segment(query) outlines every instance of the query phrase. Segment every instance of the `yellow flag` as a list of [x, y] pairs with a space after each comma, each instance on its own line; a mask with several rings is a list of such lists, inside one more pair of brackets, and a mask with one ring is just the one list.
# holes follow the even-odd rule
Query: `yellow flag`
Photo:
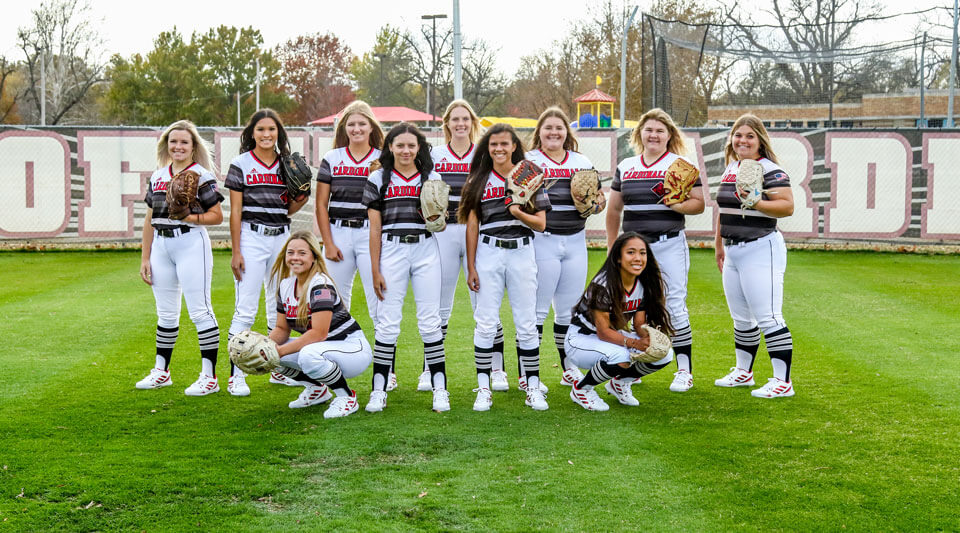
[[598, 75], [596, 77], [596, 86], [599, 87], [599, 86], [602, 82], [602, 78]]

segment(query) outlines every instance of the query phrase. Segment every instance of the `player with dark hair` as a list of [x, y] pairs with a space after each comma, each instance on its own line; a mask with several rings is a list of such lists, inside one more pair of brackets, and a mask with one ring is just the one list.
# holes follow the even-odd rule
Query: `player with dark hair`
[[649, 111], [641, 117], [631, 136], [631, 142], [639, 155], [627, 158], [618, 165], [612, 185], [606, 221], [607, 243], [613, 243], [621, 228], [621, 213], [623, 214], [622, 229], [642, 234], [658, 257], [666, 288], [666, 300], [675, 332], [672, 342], [676, 355], [678, 369], [670, 386], [671, 391], [684, 392], [692, 388], [692, 333], [686, 301], [689, 265], [689, 251], [684, 231], [686, 215], [702, 214], [705, 205], [699, 177], [694, 183], [688, 199], [666, 206], [664, 183], [668, 171], [678, 159], [684, 160], [685, 144], [682, 133], [667, 113], [657, 108]]
[[[280, 170], [280, 158], [290, 153], [289, 141], [282, 122], [276, 112], [270, 109], [261, 109], [253, 114], [242, 132], [240, 154], [231, 161], [225, 184], [230, 191], [230, 227], [232, 250], [231, 268], [235, 279], [235, 310], [229, 332], [230, 336], [251, 328], [258, 310], [261, 287], [265, 290], [268, 329], [272, 330], [276, 323], [276, 287], [268, 273], [289, 236], [290, 216], [298, 211], [310, 199], [306, 196], [301, 199], [289, 198], [285, 181]], [[228, 389], [232, 395], [243, 396], [251, 394], [243, 372], [231, 364], [231, 380]]]
[[430, 180], [441, 180], [440, 175], [434, 172], [429, 145], [421, 132], [412, 124], [402, 123], [391, 128], [384, 141], [385, 149], [378, 158], [382, 167], [371, 173], [365, 186], [362, 202], [367, 207], [370, 226], [369, 243], [373, 288], [380, 301], [377, 310], [374, 355], [374, 369], [370, 399], [365, 409], [369, 412], [380, 412], [386, 407], [388, 375], [395, 362], [397, 341], [399, 337], [403, 303], [408, 283], [412, 284], [417, 310], [417, 321], [433, 390], [433, 410], [439, 412], [450, 410], [449, 397], [446, 386], [444, 344], [440, 315], [440, 291], [441, 267], [437, 241], [427, 229], [421, 214], [420, 194], [423, 184]]
[[[570, 363], [565, 354], [564, 341], [572, 317], [571, 312], [581, 294], [587, 278], [586, 218], [582, 217], [576, 207], [571, 192], [571, 179], [578, 170], [593, 169], [593, 165], [587, 157], [577, 151], [578, 142], [569, 124], [569, 119], [559, 107], [550, 107], [541, 114], [533, 135], [533, 148], [525, 157], [538, 165], [545, 173], [545, 187], [548, 191], [551, 209], [547, 214], [545, 231], [535, 233], [534, 246], [536, 253], [538, 281], [536, 310], [538, 335], [542, 338], [544, 324], [552, 303], [554, 311], [553, 333], [560, 360], [561, 384], [569, 386], [583, 377], [579, 369]], [[601, 203], [606, 202], [600, 194]]]
[[570, 395], [574, 402], [588, 410], [604, 411], [610, 408], [596, 393], [594, 387], [606, 381], [606, 390], [623, 405], [636, 406], [640, 405], [631, 392], [631, 384], [637, 379], [665, 367], [674, 358], [672, 349], [660, 360], [650, 363], [631, 362], [631, 350], [642, 351], [647, 349], [650, 340], [641, 327], [645, 323], [669, 335], [673, 333], [669, 313], [666, 307], [660, 269], [652, 249], [639, 233], [626, 232], [611, 243], [610, 251], [603, 265], [577, 303], [571, 325], [565, 340], [567, 354], [578, 367], [590, 369], [585, 376], [574, 384]]
[[[736, 364], [727, 375], [715, 381], [716, 386], [735, 387], [754, 385], [753, 366], [762, 334], [772, 363], [774, 376], [764, 386], [752, 391], [752, 396], [764, 398], [788, 397], [794, 395], [790, 373], [793, 347], [792, 336], [782, 315], [783, 285], [786, 266], [786, 248], [782, 234], [778, 231], [776, 219], [793, 214], [794, 204], [789, 178], [778, 163], [765, 127], [757, 117], [747, 114], [737, 119], [729, 134], [725, 149], [726, 166], [717, 197], [720, 208], [715, 244], [717, 265], [722, 274], [724, 291], [734, 326]], [[762, 191], [756, 191], [760, 199], [751, 207], [745, 207], [737, 190], [737, 178], [742, 162], [748, 160], [757, 161], [762, 167]]]
[[[216, 370], [219, 341], [219, 327], [211, 306], [212, 248], [205, 226], [221, 224], [223, 217], [220, 203], [225, 199], [218, 190], [214, 167], [207, 147], [191, 121], [181, 120], [166, 127], [157, 144], [157, 159], [159, 167], [151, 176], [145, 198], [147, 206], [142, 234], [142, 255], [140, 274], [143, 281], [152, 287], [156, 303], [157, 317], [155, 366], [146, 377], [136, 384], [137, 389], [153, 389], [172, 385], [168, 367], [179, 330], [181, 292], [186, 302], [188, 312], [197, 329], [202, 366], [198, 380], [185, 390], [186, 395], [201, 396], [219, 391]], [[183, 219], [171, 219], [165, 191], [175, 175], [190, 169], [200, 175], [196, 198], [202, 212], [189, 214]]]
[[526, 404], [536, 410], [547, 410], [548, 406], [539, 381], [539, 341], [536, 328], [536, 258], [532, 245], [533, 231], [543, 231], [546, 224], [546, 211], [550, 209], [549, 200], [541, 187], [533, 197], [534, 213], [528, 213], [508, 196], [506, 180], [516, 164], [524, 159], [523, 145], [513, 128], [503, 123], [493, 125], [478, 142], [468, 178], [464, 186], [457, 220], [466, 225], [468, 287], [477, 293], [476, 299], [474, 345], [478, 385], [474, 410], [485, 411], [490, 409], [492, 398], [490, 386], [494, 345], [502, 300], [506, 288], [513, 313], [520, 372], [527, 379]]

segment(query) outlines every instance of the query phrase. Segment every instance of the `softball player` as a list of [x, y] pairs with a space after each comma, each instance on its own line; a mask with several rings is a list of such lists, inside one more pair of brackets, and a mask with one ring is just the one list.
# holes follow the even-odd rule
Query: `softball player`
[[[258, 310], [261, 286], [264, 286], [268, 329], [272, 330], [276, 324], [276, 314], [272, 312], [276, 307], [276, 287], [268, 273], [289, 235], [290, 215], [295, 213], [307, 202], [308, 198], [297, 201], [288, 197], [285, 182], [279, 170], [281, 156], [291, 152], [284, 126], [276, 112], [270, 109], [261, 109], [253, 114], [241, 134], [241, 153], [232, 160], [224, 185], [230, 190], [230, 227], [232, 250], [231, 268], [235, 279], [235, 310], [229, 331], [229, 337], [251, 328]], [[230, 393], [237, 396], [248, 396], [250, 391], [243, 372], [231, 365]], [[279, 381], [275, 376], [270, 381]]]
[[[311, 384], [296, 400], [290, 403], [290, 408], [303, 407], [328, 400], [332, 388], [336, 396], [324, 414], [325, 419], [347, 416], [359, 410], [356, 395], [345, 379], [357, 376], [368, 368], [373, 357], [371, 348], [360, 327], [350, 314], [327, 271], [320, 246], [315, 236], [309, 231], [299, 231], [290, 236], [272, 268], [271, 275], [278, 287], [276, 327], [270, 332], [270, 338], [277, 342], [282, 373], [291, 379]], [[298, 332], [300, 337], [290, 338], [291, 330]]]
[[[432, 148], [431, 155], [435, 170], [450, 187], [449, 205], [446, 230], [435, 235], [439, 248], [442, 274], [441, 281], [441, 303], [440, 310], [443, 333], [445, 338], [461, 268], [465, 275], [467, 271], [466, 260], [465, 225], [457, 223], [456, 215], [462, 189], [470, 170], [470, 163], [474, 154], [474, 143], [479, 135], [479, 119], [468, 102], [461, 99], [452, 101], [447, 107], [443, 116], [443, 128], [446, 144]], [[492, 373], [492, 390], [508, 390], [508, 385], [503, 366], [503, 327], [498, 325], [494, 348], [494, 369]], [[425, 361], [424, 370], [419, 379], [418, 390], [423, 391], [432, 390], [431, 376]], [[475, 297], [473, 291], [468, 291], [472, 308], [475, 308]]]
[[422, 183], [428, 180], [441, 180], [440, 175], [433, 171], [429, 145], [421, 132], [413, 124], [401, 123], [391, 129], [383, 142], [387, 148], [380, 156], [381, 168], [371, 173], [365, 186], [362, 202], [367, 207], [370, 225], [369, 246], [372, 269], [373, 287], [380, 301], [377, 310], [372, 391], [366, 408], [367, 412], [380, 412], [386, 407], [388, 374], [394, 363], [402, 316], [402, 309], [408, 283], [412, 284], [417, 310], [417, 321], [424, 348], [424, 355], [430, 372], [433, 391], [433, 410], [439, 412], [450, 410], [449, 395], [446, 389], [444, 343], [440, 315], [440, 287], [437, 282], [441, 277], [439, 249], [432, 233], [428, 232], [420, 212], [420, 192]]
[[[172, 385], [169, 363], [179, 330], [181, 291], [186, 302], [189, 314], [197, 329], [202, 367], [198, 380], [185, 390], [185, 395], [202, 396], [220, 391], [215, 372], [219, 343], [219, 327], [211, 305], [212, 248], [205, 226], [222, 223], [223, 216], [220, 205], [224, 198], [219, 191], [208, 149], [192, 121], [182, 120], [169, 125], [157, 143], [158, 168], [151, 177], [145, 199], [147, 206], [142, 235], [142, 255], [140, 274], [143, 281], [152, 287], [157, 308], [156, 351], [155, 366], [148, 375], [136, 384], [137, 389], [153, 389]], [[190, 214], [182, 220], [169, 219], [166, 189], [172, 177], [185, 169], [195, 170], [200, 176], [197, 196], [204, 213]]]
[[[762, 333], [772, 363], [774, 376], [764, 386], [752, 391], [753, 396], [763, 398], [789, 397], [794, 395], [790, 373], [793, 347], [791, 334], [782, 316], [783, 283], [786, 264], [786, 250], [782, 234], [777, 229], [776, 219], [792, 215], [794, 206], [789, 177], [778, 164], [766, 130], [760, 120], [752, 115], [742, 115], [733, 125], [725, 149], [726, 166], [717, 197], [720, 210], [715, 244], [717, 265], [722, 274], [724, 291], [734, 326], [736, 364], [727, 375], [715, 381], [716, 386], [733, 387], [754, 385], [753, 366]], [[736, 180], [740, 162], [745, 159], [757, 160], [762, 166], [764, 174], [762, 199], [751, 209], [743, 208], [736, 192]]]
[[514, 165], [523, 159], [523, 146], [513, 127], [500, 123], [491, 127], [478, 142], [470, 173], [463, 190], [458, 215], [459, 223], [467, 224], [466, 231], [468, 286], [476, 294], [474, 345], [478, 382], [477, 396], [473, 409], [479, 411], [488, 411], [492, 403], [490, 384], [493, 348], [504, 290], [508, 292], [516, 328], [517, 350], [523, 377], [527, 379], [526, 404], [536, 410], [547, 410], [548, 406], [539, 381], [539, 341], [536, 329], [536, 259], [532, 243], [534, 231], [543, 231], [546, 225], [546, 213], [551, 207], [543, 188], [539, 190], [534, 199], [536, 210], [534, 214], [525, 213], [519, 205], [507, 203], [505, 176], [509, 176]]
[[672, 350], [662, 359], [653, 363], [631, 363], [630, 349], [645, 350], [649, 344], [649, 338], [627, 331], [632, 320], [635, 331], [641, 332], [640, 326], [647, 323], [669, 334], [672, 330], [669, 312], [665, 303], [661, 273], [653, 249], [637, 232], [626, 232], [612, 242], [607, 259], [577, 304], [571, 326], [565, 339], [568, 357], [578, 366], [590, 369], [586, 375], [575, 383], [570, 394], [572, 401], [588, 410], [605, 411], [610, 407], [593, 391], [594, 387], [606, 381], [605, 389], [623, 405], [638, 406], [640, 402], [632, 395], [631, 386], [636, 379], [665, 367], [674, 358]]
[[571, 178], [576, 171], [595, 168], [587, 157], [577, 152], [578, 142], [569, 126], [569, 119], [559, 107], [550, 107], [540, 115], [533, 137], [533, 149], [525, 155], [545, 171], [545, 184], [552, 209], [547, 213], [545, 230], [535, 234], [534, 242], [538, 276], [536, 312], [538, 334], [542, 341], [543, 327], [552, 302], [554, 310], [554, 339], [559, 353], [562, 376], [561, 384], [569, 386], [583, 377], [579, 369], [569, 363], [564, 351], [564, 340], [571, 321], [572, 310], [581, 294], [587, 277], [586, 221], [575, 208], [571, 192]]
[[675, 351], [678, 369], [670, 386], [671, 391], [684, 392], [692, 388], [692, 333], [686, 301], [689, 265], [689, 251], [684, 232], [685, 216], [703, 213], [704, 203], [699, 177], [687, 200], [670, 206], [663, 205], [663, 181], [667, 170], [685, 149], [683, 135], [668, 114], [657, 108], [644, 113], [632, 134], [631, 142], [640, 155], [625, 159], [619, 164], [611, 187], [610, 204], [606, 220], [607, 243], [614, 242], [620, 230], [620, 217], [623, 212], [622, 231], [633, 231], [643, 235], [657, 255], [666, 286], [666, 300], [675, 332], [671, 340]]

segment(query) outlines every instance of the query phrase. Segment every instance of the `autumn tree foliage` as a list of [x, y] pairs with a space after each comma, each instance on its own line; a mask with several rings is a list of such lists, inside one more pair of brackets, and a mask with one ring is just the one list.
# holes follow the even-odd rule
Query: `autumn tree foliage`
[[296, 102], [296, 107], [285, 116], [287, 122], [292, 125], [302, 125], [314, 120], [337, 112], [354, 99], [350, 78], [350, 68], [356, 58], [349, 47], [333, 34], [302, 35], [276, 47], [274, 54], [280, 65], [280, 86]]

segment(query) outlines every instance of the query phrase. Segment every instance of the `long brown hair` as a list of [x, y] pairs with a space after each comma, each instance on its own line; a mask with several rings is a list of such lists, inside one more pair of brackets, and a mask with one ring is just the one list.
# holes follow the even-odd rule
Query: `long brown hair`
[[[307, 280], [312, 280], [317, 273], [321, 273], [327, 276], [333, 282], [325, 263], [321, 246], [312, 231], [297, 231], [288, 238], [271, 269], [270, 275], [275, 279], [275, 286], [279, 287], [281, 281], [290, 276], [290, 271], [285, 261], [285, 256], [290, 242], [298, 239], [306, 242], [314, 257], [314, 262], [308, 274]], [[293, 295], [298, 299], [297, 318], [296, 322], [299, 327], [308, 327], [307, 319], [309, 312], [309, 296], [307, 292], [308, 283], [298, 288], [298, 294]]]
[[660, 108], [655, 108], [648, 111], [642, 115], [631, 135], [630, 142], [639, 156], [643, 151], [643, 147], [641, 139], [641, 132], [646, 122], [650, 120], [656, 120], [664, 124], [670, 137], [667, 146], [667, 151], [679, 155], [683, 155], [686, 146], [685, 142], [685, 138], [680, 130], [676, 125], [671, 116]]
[[371, 108], [367, 103], [360, 100], [355, 100], [346, 106], [340, 113], [335, 132], [334, 148], [344, 147], [349, 145], [349, 137], [346, 131], [346, 124], [350, 115], [355, 114], [361, 115], [367, 119], [371, 126], [371, 131], [369, 135], [368, 143], [372, 148], [383, 149], [384, 133], [382, 127], [375, 117]]
[[562, 122], [566, 131], [566, 136], [563, 145], [563, 150], [574, 151], [578, 151], [578, 141], [573, 131], [569, 125], [570, 120], [561, 108], [554, 106], [548, 108], [539, 116], [537, 124], [533, 134], [532, 149], [541, 149], [540, 131], [545, 121], [550, 118], [559, 118]]
[[744, 114], [736, 120], [729, 133], [724, 151], [726, 164], [739, 160], [732, 146], [734, 132], [744, 125], [749, 126], [757, 136], [759, 141], [759, 155], [779, 164], [776, 156], [773, 151], [769, 135], [763, 123], [757, 116], [750, 114]]
[[[610, 308], [610, 324], [613, 329], [621, 330], [627, 327], [629, 321], [625, 318], [623, 296], [626, 292], [620, 273], [623, 247], [630, 239], [639, 239], [644, 242], [647, 252], [646, 264], [643, 270], [638, 276], [638, 280], [643, 288], [643, 310], [646, 314], [647, 323], [669, 335], [674, 333], [665, 301], [665, 293], [660, 268], [649, 242], [638, 233], [632, 232], [625, 232], [618, 237], [611, 246], [609, 254], [598, 272], [593, 278], [587, 289], [581, 297], [581, 302], [585, 301], [589, 310]], [[599, 279], [605, 279], [605, 283], [599, 283]]]
[[483, 192], [490, 173], [493, 169], [493, 160], [489, 153], [489, 140], [492, 135], [509, 132], [515, 145], [515, 149], [511, 156], [511, 161], [515, 164], [524, 159], [524, 148], [522, 142], [513, 127], [504, 123], [497, 123], [487, 130], [477, 143], [471, 165], [471, 169], [461, 193], [461, 199], [457, 214], [458, 222], [464, 224], [468, 222], [470, 212], [475, 210], [479, 213]]
[[251, 116], [241, 134], [241, 144], [240, 153], [252, 151], [256, 146], [256, 142], [253, 137], [253, 133], [256, 125], [259, 121], [265, 118], [269, 118], [274, 121], [277, 127], [277, 137], [275, 148], [282, 156], [286, 156], [290, 154], [291, 150], [286, 131], [282, 122], [278, 114], [273, 109], [265, 108], [257, 111]]

